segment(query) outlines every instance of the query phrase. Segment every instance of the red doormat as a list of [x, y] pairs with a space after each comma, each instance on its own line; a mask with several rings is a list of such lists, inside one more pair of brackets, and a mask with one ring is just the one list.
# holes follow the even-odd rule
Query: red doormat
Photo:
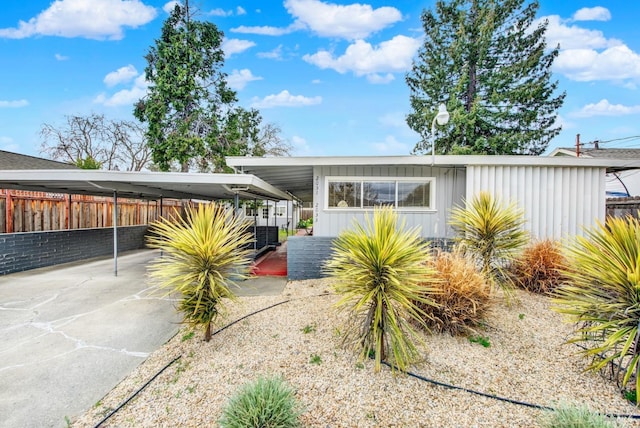
[[258, 276], [287, 276], [287, 259], [286, 242], [274, 249], [274, 251], [269, 252], [265, 255], [256, 260], [251, 269], [252, 274]]

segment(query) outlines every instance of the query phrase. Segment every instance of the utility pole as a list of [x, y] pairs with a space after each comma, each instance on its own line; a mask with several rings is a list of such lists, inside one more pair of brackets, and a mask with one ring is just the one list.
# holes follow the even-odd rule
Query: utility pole
[[576, 157], [579, 157], [580, 155], [580, 134], [577, 134], [576, 137]]

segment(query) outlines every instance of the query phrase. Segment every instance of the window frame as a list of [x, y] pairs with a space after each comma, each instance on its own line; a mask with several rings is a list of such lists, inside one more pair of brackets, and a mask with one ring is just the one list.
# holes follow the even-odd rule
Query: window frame
[[[436, 199], [436, 177], [408, 177], [386, 176], [326, 176], [324, 182], [325, 193], [324, 198], [324, 209], [332, 212], [355, 211], [372, 211], [375, 207], [364, 207], [364, 184], [374, 182], [394, 182], [395, 188], [395, 201], [393, 207], [396, 210], [404, 212], [434, 212], [438, 210], [435, 205]], [[330, 184], [333, 182], [345, 182], [360, 183], [360, 207], [345, 207], [329, 206], [330, 194], [329, 196]], [[398, 183], [415, 183], [422, 184], [429, 183], [429, 200], [428, 207], [398, 207]]]

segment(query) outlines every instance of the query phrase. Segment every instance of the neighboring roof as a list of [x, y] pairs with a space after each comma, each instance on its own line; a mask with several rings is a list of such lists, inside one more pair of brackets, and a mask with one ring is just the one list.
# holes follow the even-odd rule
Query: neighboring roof
[[46, 169], [50, 170], [55, 169], [80, 169], [74, 165], [42, 158], [0, 150], [0, 170], [23, 170]]
[[149, 199], [170, 198], [193, 199], [233, 199], [236, 193], [243, 199], [265, 199], [276, 200], [291, 199], [291, 196], [258, 178], [252, 175], [156, 172], [130, 172], [91, 170], [59, 170], [22, 170], [0, 171], [0, 188], [4, 188], [61, 193], [113, 196], [115, 190], [119, 197]]
[[[580, 156], [589, 158], [612, 159], [640, 159], [640, 149], [620, 148], [585, 148], [580, 150]], [[548, 156], [571, 156], [576, 157], [576, 152], [575, 148], [557, 148]]]
[[[255, 175], [278, 188], [294, 195], [302, 201], [311, 201], [313, 197], [313, 166], [369, 166], [432, 165], [432, 156], [343, 156], [341, 157], [226, 157], [227, 165], [241, 172]], [[463, 156], [439, 155], [434, 158], [433, 165], [439, 167], [462, 167], [487, 165], [520, 166], [534, 165], [545, 166], [601, 167], [610, 170], [619, 170], [640, 167], [640, 160], [632, 161], [621, 159], [600, 159], [588, 158], [524, 156], [493, 156], [483, 155]]]

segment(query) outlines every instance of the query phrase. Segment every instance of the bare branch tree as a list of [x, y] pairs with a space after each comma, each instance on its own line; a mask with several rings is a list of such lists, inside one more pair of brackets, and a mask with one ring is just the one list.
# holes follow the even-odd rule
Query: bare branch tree
[[122, 121], [107, 119], [103, 114], [92, 114], [88, 116], [66, 115], [66, 123], [60, 126], [43, 123], [40, 133], [43, 140], [40, 152], [52, 159], [79, 165], [84, 165], [88, 161], [103, 169], [114, 170], [140, 170], [149, 166], [151, 153], [144, 139], [145, 129], [140, 125], [131, 121]]

